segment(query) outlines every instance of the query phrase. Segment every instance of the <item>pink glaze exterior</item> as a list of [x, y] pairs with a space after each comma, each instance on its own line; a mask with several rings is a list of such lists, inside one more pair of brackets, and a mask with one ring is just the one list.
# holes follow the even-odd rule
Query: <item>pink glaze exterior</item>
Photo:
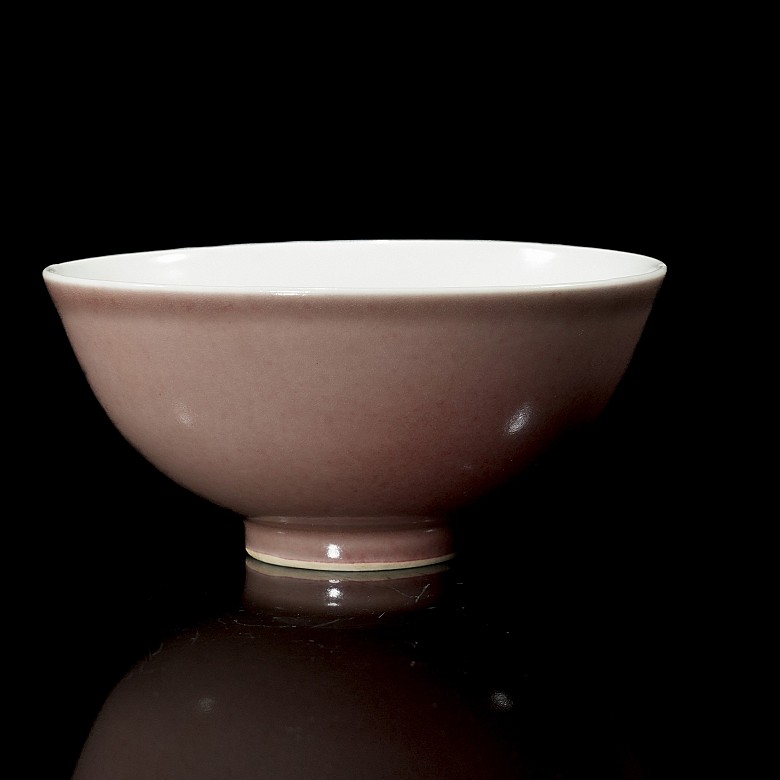
[[452, 544], [446, 524], [447, 514], [495, 487], [523, 468], [567, 429], [594, 419], [607, 404], [630, 361], [662, 279], [655, 275], [612, 286], [555, 287], [507, 291], [316, 295], [276, 295], [269, 293], [143, 287], [120, 289], [69, 284], [68, 278], [48, 273], [45, 280], [76, 355], [98, 400], [120, 432], [157, 468], [184, 487], [247, 518], [247, 548], [252, 556], [275, 563], [326, 569], [396, 568], [434, 563], [450, 557]]

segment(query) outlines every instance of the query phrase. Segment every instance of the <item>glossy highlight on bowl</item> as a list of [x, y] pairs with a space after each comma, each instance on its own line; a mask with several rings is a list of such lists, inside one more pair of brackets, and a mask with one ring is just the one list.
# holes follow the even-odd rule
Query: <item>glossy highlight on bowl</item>
[[324, 570], [365, 570], [407, 568], [440, 563], [454, 554], [450, 514], [518, 473], [566, 431], [595, 419], [610, 400], [633, 355], [667, 268], [656, 259], [614, 250], [502, 241], [462, 240], [347, 240], [246, 244], [144, 252], [76, 260], [47, 267], [42, 274], [76, 356], [98, 401], [126, 440], [171, 479], [195, 493], [246, 518], [246, 548], [251, 556], [268, 563]]

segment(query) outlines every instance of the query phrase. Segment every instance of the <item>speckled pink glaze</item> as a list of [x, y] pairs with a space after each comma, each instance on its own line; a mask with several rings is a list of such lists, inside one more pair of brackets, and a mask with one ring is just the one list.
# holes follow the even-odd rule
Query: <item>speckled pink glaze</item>
[[412, 567], [444, 560], [453, 554], [447, 515], [521, 470], [565, 430], [595, 418], [610, 399], [632, 356], [664, 274], [664, 265], [648, 259], [655, 269], [615, 283], [476, 289], [290, 292], [138, 284], [121, 286], [75, 283], [66, 275], [68, 263], [45, 270], [44, 277], [77, 357], [97, 398], [117, 428], [149, 461], [182, 486], [247, 518], [247, 550], [259, 560], [313, 568], [360, 569]]

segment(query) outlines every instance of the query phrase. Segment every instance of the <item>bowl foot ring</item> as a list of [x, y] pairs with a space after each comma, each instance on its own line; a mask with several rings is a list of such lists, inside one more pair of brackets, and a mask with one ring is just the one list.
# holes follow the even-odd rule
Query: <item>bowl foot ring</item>
[[421, 516], [353, 517], [304, 517], [264, 516], [245, 519], [245, 544], [247, 553], [255, 559], [272, 564], [298, 568], [337, 571], [364, 571], [400, 569], [431, 565], [448, 560], [454, 556], [452, 530], [446, 518]]

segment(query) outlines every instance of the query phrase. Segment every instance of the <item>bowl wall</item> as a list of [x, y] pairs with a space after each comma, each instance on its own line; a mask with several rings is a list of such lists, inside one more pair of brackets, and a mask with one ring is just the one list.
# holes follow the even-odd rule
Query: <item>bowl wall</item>
[[521, 470], [564, 431], [594, 419], [607, 404], [632, 357], [663, 276], [656, 271], [616, 282], [477, 290], [359, 290], [282, 294], [275, 290], [107, 282], [68, 276], [66, 264], [44, 276], [76, 355], [99, 402], [121, 433], [156, 467], [189, 490], [249, 518], [438, 518], [469, 502]]

